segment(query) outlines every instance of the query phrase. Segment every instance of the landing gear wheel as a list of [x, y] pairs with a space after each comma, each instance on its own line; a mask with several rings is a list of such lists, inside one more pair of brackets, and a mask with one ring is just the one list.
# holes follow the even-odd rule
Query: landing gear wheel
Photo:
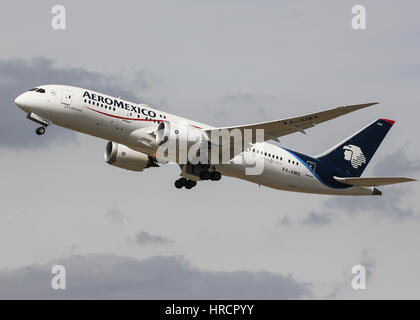
[[177, 189], [181, 189], [183, 186], [183, 185], [180, 180], [176, 180], [175, 182], [175, 186]]
[[192, 180], [187, 180], [186, 185], [185, 183], [185, 187], [186, 189], [190, 189], [196, 186], [197, 182]]
[[209, 180], [211, 177], [211, 173], [208, 171], [202, 171], [199, 176], [201, 180]]
[[37, 135], [43, 135], [45, 132], [45, 127], [38, 127], [35, 132], [36, 132]]
[[212, 172], [211, 171], [210, 178], [213, 181], [218, 181], [220, 180], [222, 176], [220, 172], [216, 171]]
[[175, 186], [178, 190], [179, 189], [183, 187], [187, 185], [186, 184], [188, 183], [188, 180], [185, 178], [181, 178], [175, 181]]

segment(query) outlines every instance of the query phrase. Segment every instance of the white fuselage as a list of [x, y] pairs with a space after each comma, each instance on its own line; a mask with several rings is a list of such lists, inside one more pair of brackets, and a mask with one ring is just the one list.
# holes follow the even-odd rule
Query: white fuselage
[[[156, 129], [160, 122], [167, 121], [173, 123], [186, 122], [193, 127], [203, 129], [211, 129], [211, 126], [154, 109], [144, 104], [138, 104], [89, 90], [70, 86], [54, 85], [43, 85], [44, 93], [29, 91], [24, 93], [16, 99], [16, 103], [27, 113], [34, 113], [46, 119], [59, 126], [122, 144], [132, 149], [150, 155], [156, 154], [156, 145], [145, 144], [140, 138], [142, 130]], [[256, 143], [248, 152], [253, 152], [253, 149], [265, 151], [256, 155], [264, 160], [264, 169], [260, 174], [254, 175], [246, 174], [244, 164], [234, 164], [234, 158], [227, 164], [217, 165], [217, 170], [224, 175], [241, 179], [272, 188], [290, 191], [323, 194], [350, 195], [372, 195], [373, 188], [362, 187], [334, 188], [325, 184], [299, 159], [295, 155], [284, 149], [269, 143]]]

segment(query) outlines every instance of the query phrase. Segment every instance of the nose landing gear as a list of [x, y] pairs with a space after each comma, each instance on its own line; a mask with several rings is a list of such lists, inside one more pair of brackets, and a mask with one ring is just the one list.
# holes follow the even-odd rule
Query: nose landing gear
[[38, 127], [35, 131], [37, 135], [43, 135], [45, 132], [46, 131], [44, 126], [40, 126], [42, 127]]
[[31, 112], [27, 114], [27, 118], [32, 121], [41, 125], [41, 127], [38, 127], [35, 131], [37, 135], [43, 135], [45, 132], [46, 131], [46, 127], [51, 123], [50, 121], [34, 113]]

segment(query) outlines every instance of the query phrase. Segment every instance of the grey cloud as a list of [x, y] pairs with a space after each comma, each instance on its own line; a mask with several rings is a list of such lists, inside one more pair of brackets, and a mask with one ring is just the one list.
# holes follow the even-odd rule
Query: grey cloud
[[323, 226], [331, 223], [333, 219], [332, 218], [332, 213], [328, 212], [324, 213], [318, 213], [314, 211], [313, 211], [309, 213], [309, 215], [302, 219], [296, 221], [292, 221], [286, 216], [279, 220], [279, 226], [290, 226], [294, 225], [315, 226]]
[[169, 239], [165, 236], [153, 235], [145, 231], [139, 231], [134, 237], [134, 242], [138, 243], [139, 244], [148, 244], [152, 243], [161, 244], [172, 243], [173, 241]]
[[373, 270], [374, 270], [376, 266], [376, 262], [374, 259], [374, 252], [371, 250], [365, 249], [362, 254], [361, 262], [360, 264], [365, 267], [366, 271], [367, 282], [373, 278]]
[[[335, 299], [339, 298], [342, 293], [347, 289], [351, 289], [351, 283], [354, 276], [351, 272], [352, 266], [348, 266], [345, 271], [342, 280], [335, 283], [331, 286], [331, 292], [327, 296], [328, 299]], [[361, 258], [359, 263], [356, 262], [355, 265], [358, 264], [362, 265], [366, 271], [366, 285], [369, 286], [369, 282], [371, 282], [373, 277], [373, 272], [376, 266], [376, 262], [374, 259], [374, 251], [369, 249], [364, 249], [361, 254]]]
[[374, 173], [379, 176], [408, 176], [417, 174], [420, 170], [420, 159], [410, 159], [405, 151], [408, 147], [408, 142], [404, 145], [393, 153], [386, 156], [381, 162], [377, 163], [374, 169]]
[[111, 222], [117, 224], [123, 224], [129, 220], [120, 210], [114, 209], [110, 209], [105, 213], [105, 217]]
[[282, 226], [287, 226], [291, 225], [291, 222], [289, 218], [288, 217], [284, 217], [279, 221], [279, 225]]
[[[11, 270], [0, 270], [0, 299], [7, 299], [177, 299], [291, 299], [307, 297], [311, 297], [310, 284], [297, 282], [290, 274], [284, 275], [268, 272], [234, 271], [230, 272], [204, 271], [192, 266], [185, 259], [176, 256], [168, 257], [159, 256], [140, 261], [135, 259], [113, 255], [74, 255], [67, 258], [40, 265], [33, 265]], [[62, 264], [66, 269], [66, 290], [52, 290], [51, 285], [51, 267], [56, 264]]]
[[407, 194], [409, 189], [407, 187], [399, 186], [387, 186], [382, 196], [377, 196], [373, 197], [368, 196], [364, 197], [340, 197], [334, 198], [324, 204], [326, 207], [334, 210], [342, 210], [351, 215], [358, 214], [368, 211], [374, 212], [380, 216], [390, 218], [394, 220], [401, 220], [415, 216], [415, 212], [413, 208], [405, 208], [403, 204], [403, 199]]
[[[34, 148], [43, 147], [53, 142], [57, 142], [62, 143], [75, 141], [75, 134], [68, 130], [54, 126], [49, 127], [46, 133], [43, 137], [35, 136], [34, 131], [37, 125], [25, 118], [25, 113], [18, 108], [14, 103], [16, 96], [36, 85], [47, 84], [64, 84], [88, 88], [116, 96], [120, 96], [126, 99], [136, 102], [145, 102], [121, 86], [122, 80], [116, 77], [103, 75], [95, 72], [90, 72], [80, 68], [59, 68], [54, 66], [54, 62], [50, 59], [36, 58], [28, 61], [18, 59], [6, 60], [0, 60], [0, 93], [3, 103], [0, 107], [0, 145], [15, 148], [27, 147]], [[138, 88], [146, 88], [150, 86], [145, 73], [139, 72], [133, 76], [133, 81], [132, 85]]]
[[300, 221], [301, 224], [306, 225], [311, 225], [318, 226], [325, 225], [331, 223], [332, 219], [331, 215], [330, 213], [326, 213], [320, 214], [316, 212], [313, 211], [305, 218]]

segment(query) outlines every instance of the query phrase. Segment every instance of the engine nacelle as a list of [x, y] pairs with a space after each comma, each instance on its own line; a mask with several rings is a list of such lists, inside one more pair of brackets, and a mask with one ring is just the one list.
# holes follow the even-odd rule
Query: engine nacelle
[[111, 165], [128, 170], [135, 171], [141, 171], [145, 169], [151, 167], [158, 167], [159, 165], [155, 162], [153, 158], [144, 153], [133, 150], [124, 145], [109, 141], [106, 146], [105, 154], [104, 157], [106, 162]]

